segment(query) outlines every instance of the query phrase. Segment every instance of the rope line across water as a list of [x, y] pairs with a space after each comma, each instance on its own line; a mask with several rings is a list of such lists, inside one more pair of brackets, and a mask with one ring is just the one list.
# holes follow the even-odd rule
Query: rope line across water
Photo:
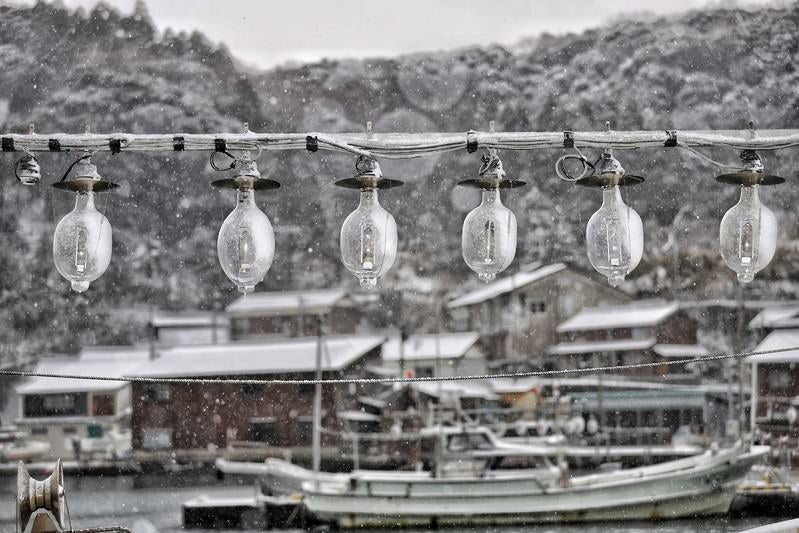
[[683, 365], [690, 363], [708, 362], [795, 351], [799, 351], [799, 346], [752, 352], [732, 353], [719, 353], [701, 357], [622, 365], [564, 369], [560, 370], [527, 371], [474, 375], [431, 377], [389, 377], [365, 378], [295, 379], [245, 379], [205, 378], [200, 377], [190, 378], [177, 378], [145, 377], [140, 376], [122, 377], [52, 373], [6, 369], [0, 370], [0, 376], [10, 376], [121, 382], [165, 384], [242, 384], [265, 385], [304, 385], [327, 384], [354, 384], [358, 385], [404, 383], [474, 381], [490, 379], [534, 377], [545, 377], [616, 372], [624, 370]]

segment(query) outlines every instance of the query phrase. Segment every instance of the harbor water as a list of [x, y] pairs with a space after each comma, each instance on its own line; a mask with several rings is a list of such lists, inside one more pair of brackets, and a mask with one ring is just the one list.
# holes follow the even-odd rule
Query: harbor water
[[[212, 475], [185, 472], [165, 475], [107, 476], [66, 476], [67, 499], [73, 527], [78, 528], [115, 525], [131, 528], [134, 533], [168, 533], [182, 531], [182, 503], [192, 498], [205, 494], [223, 497], [245, 497], [255, 493], [254, 486], [237, 480], [219, 481]], [[724, 517], [704, 518], [705, 519], [647, 522], [629, 522], [563, 525], [540, 525], [488, 528], [496, 533], [528, 532], [535, 533], [598, 533], [613, 532], [636, 533], [654, 531], [665, 533], [692, 532], [724, 533], [741, 531], [771, 521], [763, 518], [732, 519]], [[16, 477], [8, 476], [0, 479], [0, 493], [4, 502], [0, 507], [0, 532], [15, 532], [15, 511]], [[463, 531], [486, 531], [485, 527], [479, 526], [474, 529], [447, 530], [457, 533]]]

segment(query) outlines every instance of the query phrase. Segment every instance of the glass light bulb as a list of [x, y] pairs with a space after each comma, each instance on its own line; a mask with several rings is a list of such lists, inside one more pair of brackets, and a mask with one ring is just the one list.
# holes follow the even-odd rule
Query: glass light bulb
[[594, 269], [607, 278], [610, 285], [615, 287], [622, 283], [627, 275], [639, 265], [643, 252], [643, 228], [640, 216], [622, 201], [619, 186], [603, 187], [603, 203], [599, 210], [592, 215], [587, 225], [586, 236], [588, 258]]
[[497, 274], [505, 270], [511, 263], [515, 256], [517, 237], [517, 225], [515, 215], [501, 203], [499, 188], [483, 190], [481, 204], [467, 215], [464, 221], [462, 232], [462, 254], [465, 261], [470, 268], [477, 273], [480, 279], [485, 282], [493, 281]]
[[375, 286], [378, 278], [383, 276], [393, 265], [397, 251], [397, 229], [394, 217], [379, 205], [377, 189], [361, 189], [359, 206], [345, 220], [342, 226], [340, 238], [340, 246], [342, 261], [347, 269], [358, 278], [362, 287], [371, 288]]
[[245, 294], [252, 292], [255, 286], [263, 280], [273, 261], [275, 244], [273, 228], [268, 218], [256, 205], [253, 188], [239, 188], [237, 192], [237, 205], [223, 223], [218, 234], [217, 249], [220, 264], [227, 277], [237, 286], [239, 291]]
[[760, 202], [759, 185], [741, 186], [741, 195], [738, 203], [725, 213], [720, 226], [720, 252], [727, 266], [736, 272], [738, 280], [744, 283], [752, 282], [755, 274], [769, 264], [775, 254], [778, 234], [778, 225], [776, 217], [772, 211]]
[[59, 273], [71, 283], [71, 288], [77, 292], [83, 292], [87, 290], [91, 282], [99, 278], [106, 270], [110, 263], [112, 248], [112, 230], [109, 222], [103, 214], [96, 210], [93, 191], [81, 191], [76, 194], [76, 204], [74, 209], [59, 222], [54, 233], [53, 248], [54, 263]]

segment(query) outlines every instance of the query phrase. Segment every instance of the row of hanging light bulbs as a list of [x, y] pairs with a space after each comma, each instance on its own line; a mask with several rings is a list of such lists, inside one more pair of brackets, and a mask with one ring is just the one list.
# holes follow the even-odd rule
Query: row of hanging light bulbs
[[[212, 186], [236, 190], [236, 206], [223, 223], [218, 234], [217, 251], [221, 268], [241, 293], [248, 294], [264, 279], [274, 259], [275, 243], [271, 222], [255, 203], [255, 191], [275, 189], [281, 185], [276, 181], [262, 177], [248, 151], [238, 158], [226, 152], [233, 162], [226, 168], [219, 168], [214, 162], [215, 151], [211, 156], [211, 166], [217, 170], [233, 170], [232, 177], [213, 181]], [[640, 184], [645, 178], [628, 174], [608, 149], [593, 165], [583, 157], [565, 156], [556, 162], [556, 171], [564, 158], [578, 158], [583, 165], [582, 175], [575, 180], [578, 185], [602, 188], [602, 206], [590, 217], [586, 230], [587, 256], [593, 268], [608, 279], [609, 284], [616, 287], [636, 268], [643, 255], [643, 227], [640, 216], [623, 201], [619, 187]], [[76, 194], [75, 208], [57, 224], [53, 244], [53, 258], [58, 272], [70, 282], [73, 290], [83, 292], [106, 271], [111, 259], [112, 230], [107, 218], [95, 208], [95, 194], [115, 189], [117, 185], [101, 178], [88, 153], [75, 161], [53, 187]], [[403, 185], [401, 181], [384, 177], [379, 164], [374, 158], [361, 155], [357, 158], [355, 176], [335, 182], [337, 186], [360, 190], [360, 204], [345, 220], [341, 228], [340, 247], [342, 262], [365, 289], [374, 287], [393, 265], [397, 251], [397, 227], [393, 216], [379, 204], [378, 191]], [[743, 150], [740, 171], [716, 177], [719, 182], [740, 186], [740, 201], [724, 215], [720, 228], [720, 250], [722, 258], [743, 283], [751, 282], [755, 274], [769, 264], [776, 250], [778, 226], [774, 213], [760, 202], [759, 186], [783, 183], [783, 178], [765, 173], [762, 161], [755, 151]], [[482, 156], [477, 178], [460, 181], [458, 185], [482, 189], [482, 202], [465, 217], [462, 233], [462, 255], [467, 265], [485, 282], [490, 282], [513, 262], [516, 250], [517, 228], [515, 214], [501, 202], [500, 191], [525, 185], [523, 181], [508, 179], [496, 151], [492, 149]], [[23, 184], [32, 185], [40, 181], [40, 168], [34, 156], [29, 153], [16, 162], [16, 176]], [[66, 180], [73, 168], [75, 176]]]

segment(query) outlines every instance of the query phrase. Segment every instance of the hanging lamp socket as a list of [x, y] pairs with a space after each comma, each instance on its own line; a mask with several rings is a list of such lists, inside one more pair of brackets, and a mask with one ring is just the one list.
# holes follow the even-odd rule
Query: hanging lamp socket
[[618, 160], [614, 157], [610, 151], [604, 151], [601, 156], [600, 159], [594, 167], [594, 171], [592, 175], [586, 176], [576, 181], [578, 185], [593, 187], [630, 186], [639, 184], [645, 181], [645, 177], [628, 174]]
[[357, 158], [355, 166], [356, 170], [356, 174], [351, 178], [342, 179], [335, 182], [335, 186], [351, 189], [365, 190], [366, 189], [390, 189], [404, 185], [404, 181], [384, 177], [379, 163], [375, 158], [362, 155]]
[[780, 184], [785, 182], [785, 178], [775, 175], [765, 174], [764, 167], [761, 157], [753, 150], [744, 150], [740, 153], [741, 165], [741, 170], [733, 173], [723, 174], [716, 177], [716, 180], [721, 183], [727, 184], [747, 186], [758, 185], [763, 185], [767, 186]]
[[91, 163], [90, 157], [86, 157], [73, 164], [74, 177], [70, 179], [65, 179], [59, 182], [52, 184], [52, 188], [74, 192], [104, 192], [118, 188], [118, 184], [109, 181], [102, 178], [97, 170], [97, 166]]

